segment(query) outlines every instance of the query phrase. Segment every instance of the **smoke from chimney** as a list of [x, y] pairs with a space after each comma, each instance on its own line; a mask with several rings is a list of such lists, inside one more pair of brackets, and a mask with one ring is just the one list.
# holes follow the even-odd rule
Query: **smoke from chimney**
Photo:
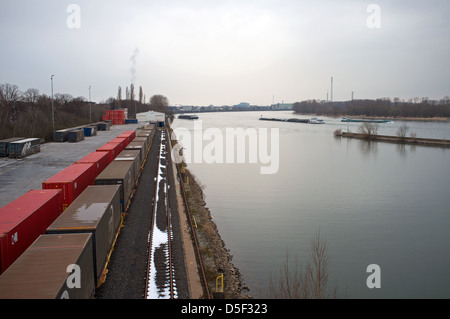
[[131, 83], [134, 84], [136, 77], [136, 59], [139, 54], [139, 49], [137, 48], [136, 47], [132, 56], [131, 55], [130, 61], [132, 62], [131, 71], [130, 69], [131, 75]]

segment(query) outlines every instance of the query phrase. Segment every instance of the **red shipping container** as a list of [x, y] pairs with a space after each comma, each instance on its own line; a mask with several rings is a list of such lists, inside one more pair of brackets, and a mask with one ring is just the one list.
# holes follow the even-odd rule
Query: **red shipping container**
[[118, 144], [120, 145], [119, 149], [119, 153], [121, 152], [125, 149], [128, 144], [127, 139], [125, 138], [119, 138], [117, 137], [109, 142], [109, 143], [114, 144]]
[[88, 164], [90, 163], [94, 165], [95, 175], [96, 178], [111, 162], [111, 159], [108, 153], [109, 152], [92, 152], [75, 163], [76, 164]]
[[10, 203], [0, 209], [0, 274], [6, 270], [41, 234], [45, 234], [46, 230], [56, 219], [63, 212], [63, 201], [62, 190], [32, 190]]
[[118, 149], [120, 149], [120, 145], [117, 143], [106, 143], [106, 144], [102, 146], [95, 151], [100, 152], [107, 152], [109, 155], [111, 162], [114, 160], [121, 151]]
[[118, 138], [126, 138], [127, 140], [127, 146], [136, 136], [136, 131], [127, 131], [118, 136]]
[[93, 164], [73, 164], [54, 176], [42, 183], [42, 189], [62, 189], [63, 193], [63, 210], [69, 206], [78, 196], [80, 194], [85, 190], [87, 186], [94, 184], [95, 180], [95, 170]]

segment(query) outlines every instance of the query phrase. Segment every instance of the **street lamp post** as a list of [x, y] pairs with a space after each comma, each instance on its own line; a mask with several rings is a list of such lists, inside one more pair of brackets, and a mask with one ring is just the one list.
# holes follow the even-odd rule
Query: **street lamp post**
[[92, 124], [92, 114], [91, 110], [92, 106], [91, 97], [91, 86], [89, 86], [89, 98], [90, 114], [90, 121]]
[[52, 101], [52, 129], [53, 127], [52, 135], [53, 135], [55, 130], [54, 115], [54, 105], [53, 88], [53, 79], [54, 75], [52, 75], [51, 78], [51, 85]]

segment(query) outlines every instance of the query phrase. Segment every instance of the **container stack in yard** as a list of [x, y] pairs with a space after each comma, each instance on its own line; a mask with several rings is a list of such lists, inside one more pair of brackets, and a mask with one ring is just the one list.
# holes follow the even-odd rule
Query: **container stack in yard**
[[6, 270], [41, 234], [45, 234], [46, 229], [61, 213], [63, 209], [62, 190], [31, 190], [25, 194], [0, 209], [0, 273]]
[[98, 130], [101, 131], [106, 131], [110, 130], [110, 123], [107, 121], [102, 122], [104, 123], [99, 123], [98, 126]]
[[64, 129], [56, 131], [53, 134], [53, 138], [55, 142], [64, 142], [68, 140], [68, 133], [73, 129], [69, 128], [66, 128], [68, 129]]
[[23, 139], [9, 143], [9, 157], [12, 158], [22, 158], [40, 152], [40, 139], [38, 138], [29, 138], [27, 139]]
[[102, 116], [102, 120], [104, 121], [108, 120], [112, 121], [112, 125], [121, 125], [125, 124], [125, 118], [126, 120], [128, 114], [127, 109], [121, 109], [119, 110], [107, 110], [105, 114]]
[[85, 139], [84, 130], [82, 129], [76, 129], [78, 130], [73, 130], [68, 133], [68, 141], [71, 142], [77, 142], [81, 141]]
[[8, 157], [9, 155], [9, 147], [11, 142], [14, 142], [25, 139], [26, 138], [20, 137], [13, 137], [15, 138], [3, 139], [5, 140], [0, 140], [0, 157]]
[[97, 129], [98, 131], [97, 125], [94, 125], [90, 126], [84, 127], [84, 133], [85, 137], [89, 137], [97, 135]]

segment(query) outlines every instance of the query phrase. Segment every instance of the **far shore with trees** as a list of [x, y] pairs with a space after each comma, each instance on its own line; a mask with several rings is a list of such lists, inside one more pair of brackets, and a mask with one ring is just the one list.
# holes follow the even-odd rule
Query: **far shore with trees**
[[439, 100], [431, 100], [425, 97], [421, 98], [415, 98], [407, 100], [385, 98], [373, 100], [366, 99], [362, 100], [355, 100], [339, 102], [326, 102], [315, 100], [309, 100], [293, 103], [293, 112], [300, 114], [314, 114], [328, 116], [341, 116], [370, 117], [375, 118], [380, 117], [424, 120], [429, 119], [433, 119], [450, 120], [450, 97], [446, 96]]

